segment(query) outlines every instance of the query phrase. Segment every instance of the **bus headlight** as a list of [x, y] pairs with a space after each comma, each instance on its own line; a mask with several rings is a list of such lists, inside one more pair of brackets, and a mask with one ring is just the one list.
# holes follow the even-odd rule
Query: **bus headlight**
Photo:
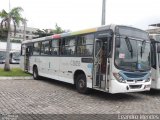
[[150, 77], [146, 79], [145, 82], [149, 82], [150, 81]]
[[126, 82], [123, 78], [119, 73], [113, 73], [113, 75], [116, 79], [118, 81], [122, 83], [126, 83]]

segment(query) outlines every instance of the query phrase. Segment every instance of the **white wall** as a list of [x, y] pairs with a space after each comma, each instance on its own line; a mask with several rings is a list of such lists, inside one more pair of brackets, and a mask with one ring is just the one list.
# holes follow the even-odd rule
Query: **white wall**
[[[11, 51], [16, 50], [16, 51], [20, 51], [21, 49], [21, 43], [11, 43]], [[0, 50], [6, 50], [6, 42], [0, 42]]]

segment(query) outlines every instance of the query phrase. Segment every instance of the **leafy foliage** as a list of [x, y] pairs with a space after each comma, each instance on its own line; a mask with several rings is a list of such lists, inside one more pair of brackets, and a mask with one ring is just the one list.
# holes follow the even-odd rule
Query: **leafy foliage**
[[7, 41], [7, 38], [8, 30], [5, 28], [1, 29], [0, 30], [0, 41]]
[[43, 37], [53, 35], [53, 32], [48, 30], [49, 29], [44, 29], [42, 30], [38, 29], [37, 31], [32, 34], [38, 35], [38, 37], [33, 37], [36, 38]]
[[55, 26], [55, 30], [52, 31], [56, 34], [59, 34], [65, 32], [65, 30], [61, 30], [63, 29], [56, 24]]
[[55, 29], [41, 29], [43, 30], [38, 29], [35, 33], [32, 33], [39, 36], [34, 38], [36, 38], [48, 36], [56, 34], [58, 34], [66, 32], [65, 30], [64, 30], [56, 24], [55, 27]]
[[13, 22], [14, 28], [14, 32], [16, 35], [16, 27], [20, 25], [20, 22], [23, 22], [24, 20], [21, 16], [21, 14], [20, 13], [24, 10], [20, 7], [16, 7], [14, 8], [8, 13], [3, 9], [4, 10], [0, 11], [0, 16], [2, 19], [0, 27], [2, 29], [9, 29], [11, 21]]

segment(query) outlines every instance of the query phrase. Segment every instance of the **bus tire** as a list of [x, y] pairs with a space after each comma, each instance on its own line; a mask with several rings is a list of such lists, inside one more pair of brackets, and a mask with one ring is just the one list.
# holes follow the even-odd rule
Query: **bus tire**
[[78, 76], [76, 80], [76, 88], [79, 93], [83, 93], [84, 94], [88, 93], [87, 85], [86, 80], [86, 76], [83, 74], [82, 74]]
[[39, 76], [37, 67], [34, 67], [33, 70], [33, 77], [36, 81], [39, 77]]

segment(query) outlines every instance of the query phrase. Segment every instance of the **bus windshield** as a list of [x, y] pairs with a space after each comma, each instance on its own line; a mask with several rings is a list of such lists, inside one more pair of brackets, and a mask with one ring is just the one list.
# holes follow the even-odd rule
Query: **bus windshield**
[[117, 39], [116, 37], [116, 42], [119, 41], [120, 46], [116, 47], [115, 50], [115, 64], [117, 67], [117, 68], [128, 71], [146, 71], [150, 70], [150, 43], [146, 41], [149, 39], [143, 39], [147, 36], [141, 36], [141, 38], [136, 38], [124, 36], [118, 35]]
[[5, 55], [6, 57], [6, 52], [4, 51], [0, 51], [0, 60], [4, 60], [6, 58]]
[[13, 52], [12, 54], [12, 58], [16, 60], [19, 60], [20, 58], [20, 52]]

